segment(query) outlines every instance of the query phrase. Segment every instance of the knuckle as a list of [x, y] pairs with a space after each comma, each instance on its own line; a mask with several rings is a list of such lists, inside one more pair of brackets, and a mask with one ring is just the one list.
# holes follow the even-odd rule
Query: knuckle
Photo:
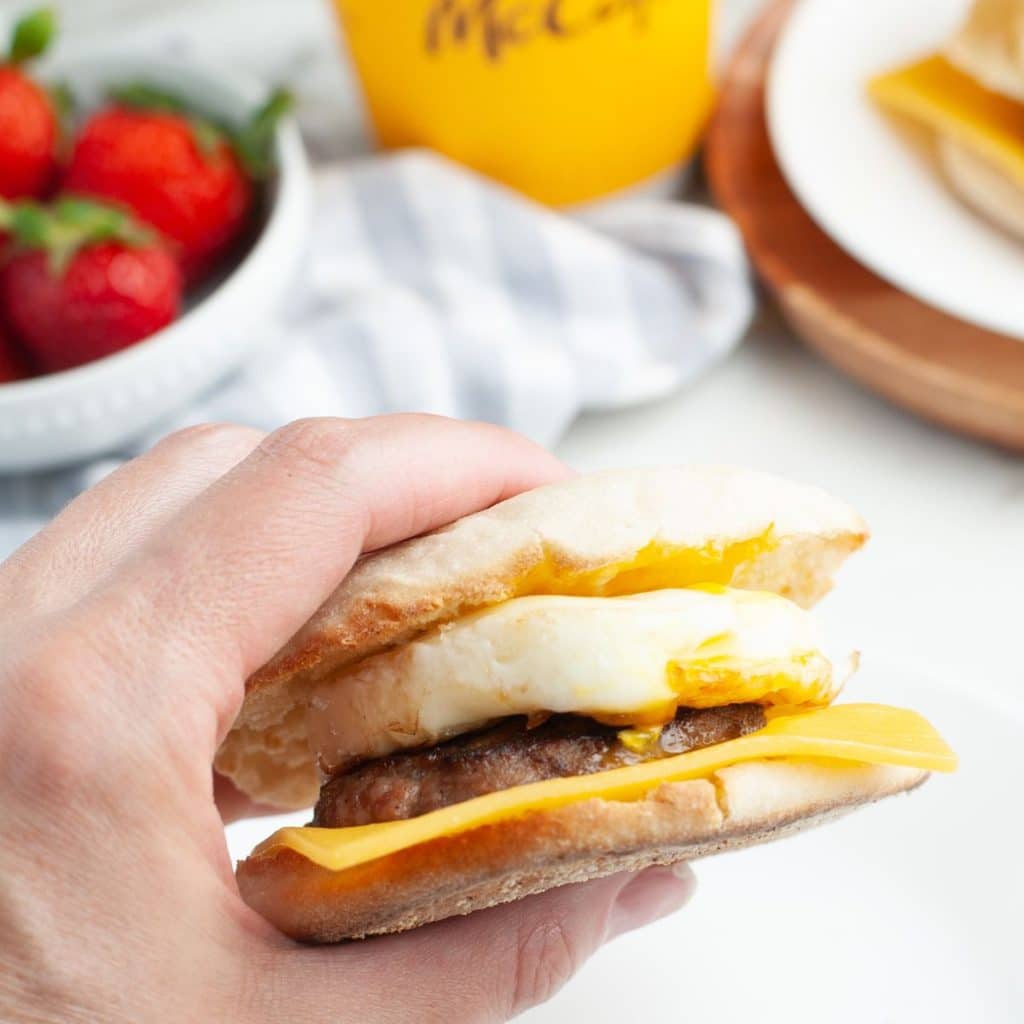
[[175, 431], [158, 443], [157, 448], [168, 450], [183, 450], [191, 454], [238, 454], [251, 449], [264, 435], [255, 429], [234, 424], [216, 422], [194, 425]]
[[97, 731], [92, 721], [95, 705], [88, 682], [76, 661], [59, 643], [42, 641], [26, 645], [16, 660], [5, 667], [5, 704], [3, 748], [6, 779], [16, 779], [21, 791], [37, 791], [41, 783], [57, 792], [67, 792], [81, 775], [88, 748]]
[[48, 727], [57, 727], [64, 723], [64, 712], [75, 707], [80, 701], [83, 688], [74, 681], [82, 679], [83, 668], [77, 656], [57, 636], [43, 636], [38, 633], [22, 639], [6, 666], [6, 671], [9, 678], [9, 694], [14, 706], [30, 705]]
[[25, 640], [3, 667], [4, 712], [0, 740], [0, 768], [6, 781], [35, 804], [44, 807], [83, 806], [99, 793], [98, 781], [120, 775], [133, 745], [118, 726], [104, 677], [109, 669], [88, 650], [88, 640], [68, 622], [52, 622]]
[[541, 922], [533, 922], [519, 931], [514, 962], [514, 973], [510, 1005], [512, 1015], [518, 1014], [551, 998], [571, 977], [579, 966], [582, 956], [572, 935], [565, 922], [557, 920], [546, 920]]
[[326, 473], [334, 476], [350, 462], [356, 450], [359, 432], [352, 421], [339, 418], [320, 417], [295, 420], [269, 435], [261, 446], [265, 455], [281, 458], [300, 469], [308, 469], [320, 474]]

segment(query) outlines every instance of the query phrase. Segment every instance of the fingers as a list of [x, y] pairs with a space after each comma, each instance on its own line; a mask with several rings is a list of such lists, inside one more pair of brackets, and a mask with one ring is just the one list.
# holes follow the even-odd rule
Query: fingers
[[[519, 436], [494, 427], [423, 416], [395, 416], [356, 421], [324, 419], [297, 422], [267, 437], [252, 454], [198, 497], [140, 551], [125, 562], [77, 623], [81, 642], [101, 655], [104, 677], [137, 681], [123, 696], [139, 695], [139, 715], [156, 715], [188, 735], [177, 739], [207, 761], [236, 715], [245, 677], [272, 655], [330, 593], [362, 552], [427, 530], [567, 472], [553, 456]], [[212, 710], [213, 728], [189, 712], [197, 707]]]
[[244, 818], [281, 814], [281, 809], [253, 802], [248, 796], [241, 791], [226, 777], [215, 771], [213, 771], [213, 798], [222, 820], [225, 825]]
[[70, 503], [52, 522], [0, 567], [0, 603], [6, 623], [68, 607], [85, 595], [127, 555], [148, 539], [199, 494], [251, 452], [265, 435], [261, 432], [240, 426], [208, 424], [173, 433], [144, 454], [130, 461]]
[[[654, 867], [635, 875], [621, 874], [583, 884], [565, 886], [537, 896], [400, 935], [337, 948], [285, 950], [278, 959], [269, 998], [287, 999], [287, 992], [314, 994], [303, 1002], [304, 1019], [311, 1021], [459, 1021], [468, 1024], [505, 1021], [553, 996], [603, 942], [675, 911], [689, 899], [695, 885], [691, 871], [683, 864], [678, 870]], [[269, 1006], [271, 1018], [283, 1009]]]
[[688, 864], [684, 862], [668, 867], [650, 868], [633, 876], [633, 880], [619, 893], [610, 918], [608, 940], [639, 928], [672, 912], [688, 902], [696, 888], [696, 878]]

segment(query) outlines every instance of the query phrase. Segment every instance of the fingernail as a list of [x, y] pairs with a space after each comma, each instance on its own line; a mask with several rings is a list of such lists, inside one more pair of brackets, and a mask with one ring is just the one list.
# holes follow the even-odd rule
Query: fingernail
[[696, 877], [688, 862], [682, 861], [675, 864], [671, 865], [671, 870], [677, 877], [686, 881], [693, 888], [696, 884]]
[[687, 864], [679, 864], [671, 867], [652, 867], [639, 872], [620, 890], [609, 916], [607, 938], [612, 938], [657, 920], [677, 910], [688, 901], [694, 889], [695, 879]]

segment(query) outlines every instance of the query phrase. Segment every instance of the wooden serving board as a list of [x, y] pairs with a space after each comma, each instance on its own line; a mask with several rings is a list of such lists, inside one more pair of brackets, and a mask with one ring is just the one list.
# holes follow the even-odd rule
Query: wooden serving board
[[856, 262], [818, 228], [790, 191], [775, 160], [767, 131], [764, 100], [767, 74], [775, 42], [792, 5], [791, 0], [776, 0], [753, 25], [728, 66], [706, 146], [706, 170], [715, 198], [739, 225], [754, 264], [796, 332], [828, 360], [873, 391], [935, 423], [1011, 448], [1024, 450], [1024, 342], [961, 321], [906, 295]]

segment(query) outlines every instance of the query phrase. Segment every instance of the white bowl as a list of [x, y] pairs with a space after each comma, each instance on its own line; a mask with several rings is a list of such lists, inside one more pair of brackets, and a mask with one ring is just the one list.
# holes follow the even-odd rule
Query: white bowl
[[[0, 471], [38, 469], [77, 461], [121, 446], [184, 405], [238, 365], [257, 347], [267, 341], [265, 327], [294, 285], [305, 250], [311, 219], [311, 185], [305, 153], [295, 121], [287, 117], [279, 124], [275, 142], [277, 172], [268, 186], [262, 225], [248, 250], [208, 294], [194, 302], [175, 323], [122, 352], [67, 371], [0, 386]], [[198, 67], [191, 63], [120, 54], [90, 53], [44, 67], [41, 77], [67, 81], [87, 110], [101, 102], [105, 85], [139, 79], [176, 92], [211, 114], [231, 122], [243, 119], [264, 99], [268, 90], [247, 80]]]

